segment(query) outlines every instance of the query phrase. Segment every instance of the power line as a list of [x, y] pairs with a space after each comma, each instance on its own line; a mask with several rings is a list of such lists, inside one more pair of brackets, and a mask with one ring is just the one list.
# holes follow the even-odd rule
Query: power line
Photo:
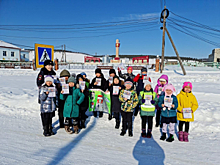
[[[146, 30], [157, 30], [153, 27], [148, 28], [150, 29], [146, 28], [144, 28], [135, 30], [125, 31], [117, 33], [113, 33], [100, 35], [94, 36], [89, 36], [75, 37], [55, 38], [48, 38], [44, 37], [46, 38], [36, 37], [28, 37], [18, 36], [14, 36], [0, 35], [1, 36], [5, 37], [18, 38], [23, 38], [34, 39], [38, 39], [53, 40], [58, 40], [65, 39], [63, 40], [67, 39], [80, 38], [89, 38], [98, 37], [109, 36], [119, 34], [134, 32]], [[152, 29], [153, 28], [155, 29]]]

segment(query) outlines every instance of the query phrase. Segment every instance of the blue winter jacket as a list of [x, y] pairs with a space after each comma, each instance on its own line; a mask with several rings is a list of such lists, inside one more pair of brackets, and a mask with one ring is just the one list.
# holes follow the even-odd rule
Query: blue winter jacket
[[162, 95], [160, 95], [158, 105], [161, 109], [162, 107], [161, 112], [161, 116], [166, 117], [175, 117], [176, 115], [176, 110], [178, 106], [178, 101], [176, 96], [175, 95], [171, 95], [172, 99], [173, 97], [173, 103], [171, 103], [175, 105], [175, 107], [170, 109], [169, 111], [167, 107], [166, 110], [163, 110], [162, 104], [164, 104], [164, 100], [165, 94]]
[[41, 105], [40, 108], [41, 113], [47, 113], [52, 112], [56, 110], [56, 106], [58, 105], [58, 97], [56, 93], [56, 97], [47, 97], [49, 96], [45, 93], [48, 91], [48, 86], [47, 88], [46, 84], [43, 84], [40, 90], [40, 101]]

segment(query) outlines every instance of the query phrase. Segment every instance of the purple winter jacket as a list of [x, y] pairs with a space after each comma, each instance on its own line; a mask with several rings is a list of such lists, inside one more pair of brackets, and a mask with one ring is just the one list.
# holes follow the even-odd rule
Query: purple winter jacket
[[[157, 85], [155, 87], [154, 92], [158, 93], [158, 88], [160, 87], [164, 87], [168, 82], [168, 76], [166, 75], [161, 75], [161, 76], [157, 81]], [[166, 84], [162, 86], [160, 83], [160, 79], [165, 79], [166, 80]], [[159, 99], [159, 94], [158, 97]]]

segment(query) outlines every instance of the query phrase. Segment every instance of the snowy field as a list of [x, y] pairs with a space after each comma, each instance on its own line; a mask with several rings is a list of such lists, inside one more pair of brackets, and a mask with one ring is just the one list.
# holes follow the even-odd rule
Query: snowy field
[[[179, 142], [175, 134], [175, 141], [171, 143], [159, 140], [160, 136], [160, 129], [153, 127], [153, 135], [152, 139], [141, 138], [141, 121], [140, 116], [135, 117], [133, 127], [134, 136], [129, 138], [127, 134], [123, 137], [119, 136], [121, 125], [119, 130], [114, 129], [115, 124], [114, 120], [108, 121], [108, 116], [106, 113], [102, 119], [95, 118], [88, 112], [87, 127], [85, 130], [81, 130], [78, 135], [72, 134], [67, 134], [64, 129], [59, 129], [58, 118], [58, 114], [53, 120], [53, 124], [56, 135], [49, 137], [42, 136], [42, 126], [40, 116], [39, 104], [37, 102], [37, 97], [38, 91], [36, 85], [36, 77], [39, 71], [27, 70], [20, 70], [0, 69], [0, 142], [0, 165], [8, 164], [25, 165], [29, 164], [38, 165], [52, 165], [61, 164], [65, 165], [72, 164], [98, 164], [105, 165], [109, 164], [116, 165], [133, 165], [137, 164], [144, 165], [173, 165], [177, 164], [184, 165], [214, 165], [219, 164], [220, 160], [219, 154], [220, 146], [220, 70], [209, 68], [198, 68], [186, 67], [187, 75], [183, 76], [179, 67], [175, 66], [169, 66], [165, 68], [164, 74], [167, 74], [171, 83], [176, 87], [178, 94], [184, 81], [191, 81], [193, 84], [193, 91], [199, 103], [199, 108], [195, 113], [195, 122], [191, 123], [190, 128], [189, 143]], [[162, 74], [149, 70], [149, 75], [153, 82], [154, 87], [158, 78]], [[94, 71], [88, 70], [84, 70], [91, 80], [94, 76]], [[69, 70], [73, 73], [79, 73], [83, 70]], [[104, 71], [105, 77], [108, 75], [108, 71]], [[56, 73], [59, 75], [60, 70]]]

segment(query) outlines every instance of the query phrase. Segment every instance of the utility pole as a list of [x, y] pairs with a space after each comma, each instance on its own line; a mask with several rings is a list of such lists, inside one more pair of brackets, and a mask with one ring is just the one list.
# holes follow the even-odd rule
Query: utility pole
[[64, 43], [64, 50], [65, 62], [66, 64], [66, 45]]
[[181, 59], [177, 50], [174, 43], [168, 30], [166, 27], [166, 19], [169, 15], [169, 10], [165, 8], [167, 7], [165, 5], [164, 8], [161, 14], [161, 18], [160, 18], [161, 20], [160, 20], [162, 24], [162, 20], [163, 18], [163, 32], [162, 47], [162, 51], [161, 66], [161, 73], [163, 72], [164, 66], [164, 56], [165, 40], [165, 32], [166, 32], [172, 45], [175, 52], [178, 60], [179, 62], [184, 75], [186, 75], [186, 72], [182, 63]]
[[66, 62], [66, 51], [65, 53], [66, 48], [65, 44], [63, 45], [62, 46], [62, 53], [61, 62]]
[[[162, 46], [162, 51], [161, 66], [161, 74], [164, 68], [164, 56], [165, 42], [165, 33], [166, 19], [166, 14], [164, 11], [163, 20], [163, 31]], [[166, 7], [165, 5], [163, 12], [164, 10], [165, 12]]]
[[182, 62], [178, 52], [172, 39], [169, 32], [168, 31], [166, 27], [165, 26], [165, 30], [169, 38], [172, 45], [177, 56], [177, 58], [179, 62], [182, 69], [184, 75], [186, 75], [186, 72], [183, 65], [182, 66]]

